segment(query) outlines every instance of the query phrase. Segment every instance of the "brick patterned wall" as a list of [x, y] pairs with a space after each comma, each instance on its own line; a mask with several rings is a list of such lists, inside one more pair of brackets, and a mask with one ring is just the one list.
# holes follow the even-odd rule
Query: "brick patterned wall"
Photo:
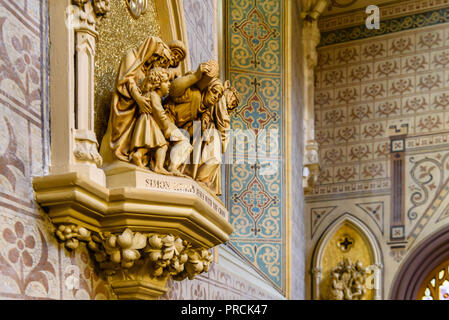
[[447, 131], [449, 127], [447, 108], [449, 104], [449, 30], [447, 24], [379, 37], [373, 39], [323, 47], [319, 51], [320, 58], [316, 81], [316, 135], [320, 148], [320, 157], [322, 165], [320, 184], [315, 190], [313, 196], [355, 191], [370, 191], [388, 189], [390, 185], [389, 146], [388, 128], [392, 125], [409, 124], [409, 135], [419, 135]]

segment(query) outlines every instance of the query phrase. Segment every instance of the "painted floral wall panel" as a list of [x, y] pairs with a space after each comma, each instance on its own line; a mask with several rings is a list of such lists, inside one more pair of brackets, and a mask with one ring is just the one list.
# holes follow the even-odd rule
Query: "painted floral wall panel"
[[48, 152], [47, 57], [47, 38], [48, 24], [46, 1], [42, 0], [1, 0], [0, 5], [0, 173], [0, 299], [85, 299], [108, 298], [110, 294], [103, 281], [93, 273], [93, 265], [86, 251], [81, 250], [70, 254], [62, 249], [52, 235], [51, 226], [45, 218], [45, 214], [34, 203], [31, 182], [33, 176], [41, 175], [48, 170]]
[[283, 125], [284, 117], [282, 29], [284, 1], [275, 0], [269, 1], [244, 1], [234, 0], [228, 2], [227, 15], [228, 76], [243, 98], [239, 108], [233, 115], [231, 122], [232, 128], [244, 131], [249, 143], [237, 139], [234, 158], [247, 159], [230, 165], [229, 174], [229, 183], [227, 191], [227, 206], [230, 210], [230, 220], [235, 228], [230, 240], [244, 257], [262, 271], [271, 282], [281, 291], [285, 290], [285, 198]]

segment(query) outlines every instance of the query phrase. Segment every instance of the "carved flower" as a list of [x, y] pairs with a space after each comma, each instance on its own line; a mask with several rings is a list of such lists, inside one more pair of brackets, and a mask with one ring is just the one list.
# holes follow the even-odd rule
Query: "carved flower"
[[19, 55], [14, 63], [17, 71], [22, 74], [26, 73], [34, 84], [38, 84], [40, 79], [38, 71], [40, 64], [38, 57], [35, 56], [30, 53], [32, 49], [32, 45], [31, 41], [28, 36], [24, 35], [20, 41], [15, 35], [12, 39], [12, 45]]
[[188, 262], [186, 264], [186, 269], [187, 275], [190, 280], [193, 280], [195, 276], [203, 272], [207, 272], [212, 261], [212, 255], [206, 248], [201, 250], [195, 251], [190, 253]]
[[104, 245], [106, 252], [110, 257], [111, 261], [117, 264], [121, 263], [122, 267], [127, 268], [131, 268], [136, 260], [138, 260], [141, 256], [138, 250], [144, 248], [147, 240], [146, 236], [138, 232], [134, 234], [131, 230], [127, 228], [122, 234], [118, 236], [114, 235], [109, 236], [105, 242]]
[[24, 227], [21, 222], [17, 222], [14, 227], [14, 233], [11, 229], [7, 228], [3, 232], [3, 237], [8, 243], [16, 245], [15, 247], [8, 251], [8, 256], [9, 260], [13, 263], [17, 263], [20, 257], [25, 266], [31, 267], [33, 263], [33, 259], [28, 250], [34, 249], [36, 243], [33, 236], [29, 235], [24, 238]]

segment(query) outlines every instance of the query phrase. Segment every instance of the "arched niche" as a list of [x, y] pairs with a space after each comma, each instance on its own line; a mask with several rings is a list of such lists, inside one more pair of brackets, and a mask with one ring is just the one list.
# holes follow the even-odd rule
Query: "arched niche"
[[416, 300], [421, 286], [432, 271], [445, 261], [449, 259], [449, 227], [444, 227], [421, 242], [410, 254], [407, 259], [405, 259], [393, 281], [393, 285], [391, 290], [390, 299], [395, 300]]
[[[382, 298], [382, 256], [380, 247], [375, 237], [369, 228], [361, 221], [349, 213], [344, 213], [330, 225], [322, 234], [314, 250], [311, 269], [312, 275], [312, 296], [314, 300], [324, 299], [328, 299], [328, 293], [327, 291], [330, 286], [330, 269], [334, 267], [345, 258], [349, 258], [354, 263], [358, 260], [362, 262], [364, 267], [369, 267], [377, 276], [372, 277], [374, 286], [373, 289], [368, 290], [365, 299], [371, 299], [378, 300]], [[352, 247], [347, 251], [343, 251], [337, 246], [337, 242], [344, 239], [348, 235], [349, 242], [353, 242]]]

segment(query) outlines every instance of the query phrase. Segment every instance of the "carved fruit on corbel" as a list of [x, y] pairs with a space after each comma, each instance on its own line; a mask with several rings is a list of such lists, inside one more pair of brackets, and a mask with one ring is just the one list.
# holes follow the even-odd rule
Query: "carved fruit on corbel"
[[130, 270], [135, 264], [147, 265], [147, 272], [151, 278], [165, 278], [169, 276], [178, 281], [188, 278], [192, 280], [195, 276], [208, 271], [213, 259], [211, 254], [206, 248], [194, 248], [191, 243], [173, 235], [145, 234], [134, 232], [128, 228], [118, 235], [107, 232], [103, 234], [93, 234], [85, 228], [73, 225], [59, 225], [55, 233], [58, 239], [63, 242], [66, 248], [70, 250], [75, 250], [81, 241], [87, 243], [87, 247], [91, 250], [101, 269], [108, 275], [112, 275], [121, 270]]
[[183, 252], [186, 244], [182, 239], [169, 235], [162, 237], [158, 235], [151, 235], [148, 240], [149, 245], [145, 252], [147, 252], [152, 263], [153, 269], [151, 273], [153, 277], [163, 277], [169, 275], [176, 275], [184, 270], [184, 265], [188, 258], [187, 254]]
[[91, 241], [91, 236], [90, 231], [83, 227], [78, 226], [74, 225], [59, 225], [55, 233], [58, 239], [64, 243], [65, 247], [69, 250], [75, 250], [79, 245], [79, 241], [83, 241], [87, 242]]
[[178, 274], [173, 276], [173, 279], [179, 281], [184, 280], [185, 278], [194, 279], [198, 275], [204, 272], [208, 272], [210, 266], [213, 260], [212, 255], [207, 249], [195, 249], [191, 248], [186, 250], [186, 252], [188, 259], [184, 266], [184, 271]]
[[139, 250], [144, 248], [146, 245], [146, 236], [138, 232], [134, 233], [128, 228], [119, 236], [113, 235], [107, 235], [107, 239], [103, 243], [106, 254], [110, 256], [110, 260], [116, 264], [120, 264], [124, 268], [131, 268], [134, 264], [134, 262], [140, 259], [141, 255]]

